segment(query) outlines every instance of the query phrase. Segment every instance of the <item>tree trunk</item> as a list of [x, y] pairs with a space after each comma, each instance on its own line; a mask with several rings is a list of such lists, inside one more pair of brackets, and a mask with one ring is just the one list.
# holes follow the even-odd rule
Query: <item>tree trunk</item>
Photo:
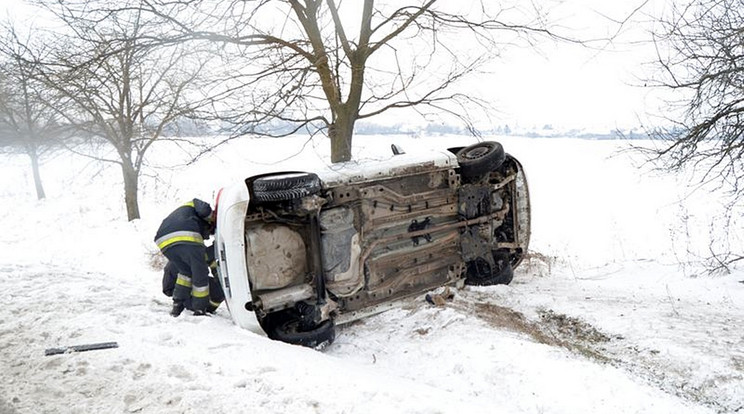
[[129, 221], [141, 218], [140, 217], [138, 202], [138, 173], [128, 160], [124, 160], [122, 164], [122, 170], [124, 182], [125, 198], [125, 202], [127, 210], [127, 216]]
[[329, 136], [331, 140], [331, 162], [336, 163], [349, 161], [351, 157], [352, 140], [354, 125], [354, 120], [347, 117], [339, 117], [334, 124], [329, 127]]
[[27, 153], [31, 160], [34, 182], [38, 201], [45, 198], [45, 193], [43, 188], [40, 174], [39, 161], [39, 157], [34, 147], [27, 148]]

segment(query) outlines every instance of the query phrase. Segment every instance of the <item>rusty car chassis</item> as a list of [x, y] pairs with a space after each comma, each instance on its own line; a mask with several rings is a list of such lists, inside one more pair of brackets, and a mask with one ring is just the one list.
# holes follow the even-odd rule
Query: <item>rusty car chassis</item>
[[218, 204], [217, 242], [220, 280], [226, 292], [228, 306], [235, 322], [245, 327], [256, 322], [273, 339], [313, 347], [333, 342], [335, 335], [335, 326], [384, 309], [395, 301], [445, 286], [508, 284], [527, 250], [530, 234], [530, 213], [528, 188], [522, 165], [496, 142], [482, 142], [465, 148], [452, 148], [428, 159], [405, 162], [398, 161], [371, 174], [318, 174], [306, 172], [281, 172], [250, 177], [231, 190], [225, 189]]

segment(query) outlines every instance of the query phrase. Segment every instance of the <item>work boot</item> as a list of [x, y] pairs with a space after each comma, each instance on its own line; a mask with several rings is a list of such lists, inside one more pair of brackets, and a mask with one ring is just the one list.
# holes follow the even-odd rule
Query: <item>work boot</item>
[[174, 317], [178, 317], [183, 311], [185, 308], [185, 304], [184, 306], [183, 302], [174, 301], [173, 306], [170, 312], [170, 315]]
[[193, 315], [196, 316], [205, 316], [207, 315], [205, 310], [201, 309], [197, 310], [194, 310]]

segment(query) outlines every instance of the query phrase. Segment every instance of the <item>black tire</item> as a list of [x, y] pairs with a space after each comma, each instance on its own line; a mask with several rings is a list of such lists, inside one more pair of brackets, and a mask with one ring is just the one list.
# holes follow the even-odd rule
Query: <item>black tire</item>
[[465, 284], [468, 285], [483, 286], [490, 284], [486, 282], [491, 279], [492, 276], [491, 265], [484, 259], [480, 257], [472, 261], [471, 261], [466, 264], [466, 277]]
[[466, 285], [481, 286], [489, 286], [502, 284], [507, 285], [513, 280], [513, 268], [510, 262], [509, 252], [493, 252], [495, 267], [491, 268], [487, 261], [481, 258], [475, 260], [468, 263], [465, 283]]
[[300, 319], [291, 312], [284, 311], [275, 316], [273, 314], [266, 317], [261, 325], [271, 339], [302, 346], [314, 348], [329, 345], [335, 340], [335, 323], [331, 320], [326, 320], [311, 328], [303, 328]]
[[257, 203], [269, 203], [286, 201], [290, 201], [311, 195], [320, 193], [321, 187], [321, 183], [319, 178], [316, 174], [310, 173], [301, 173], [286, 173], [264, 176], [257, 178], [252, 182], [253, 198]]
[[514, 274], [513, 271], [513, 267], [511, 263], [510, 253], [505, 251], [495, 252], [493, 254], [496, 267], [496, 271], [493, 272], [492, 278], [493, 284], [501, 284], [508, 285], [513, 279]]
[[492, 141], [481, 142], [459, 150], [456, 155], [460, 168], [460, 173], [464, 182], [473, 182], [478, 180], [487, 174], [498, 169], [505, 161], [506, 155], [502, 145], [500, 143]]

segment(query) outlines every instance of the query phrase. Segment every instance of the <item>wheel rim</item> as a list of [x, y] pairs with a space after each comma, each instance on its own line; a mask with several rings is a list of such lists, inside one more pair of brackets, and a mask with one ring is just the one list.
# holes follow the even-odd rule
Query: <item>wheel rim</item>
[[489, 145], [485, 145], [474, 148], [463, 154], [464, 158], [471, 160], [482, 158], [488, 154], [493, 148]]
[[320, 324], [311, 328], [303, 327], [302, 322], [298, 319], [294, 319], [283, 323], [282, 328], [286, 333], [291, 334], [296, 334], [309, 333], [314, 331], [320, 327]]
[[282, 326], [286, 333], [295, 334], [300, 333], [306, 331], [301, 330], [300, 327], [300, 321], [298, 320], [292, 320], [287, 322]]

